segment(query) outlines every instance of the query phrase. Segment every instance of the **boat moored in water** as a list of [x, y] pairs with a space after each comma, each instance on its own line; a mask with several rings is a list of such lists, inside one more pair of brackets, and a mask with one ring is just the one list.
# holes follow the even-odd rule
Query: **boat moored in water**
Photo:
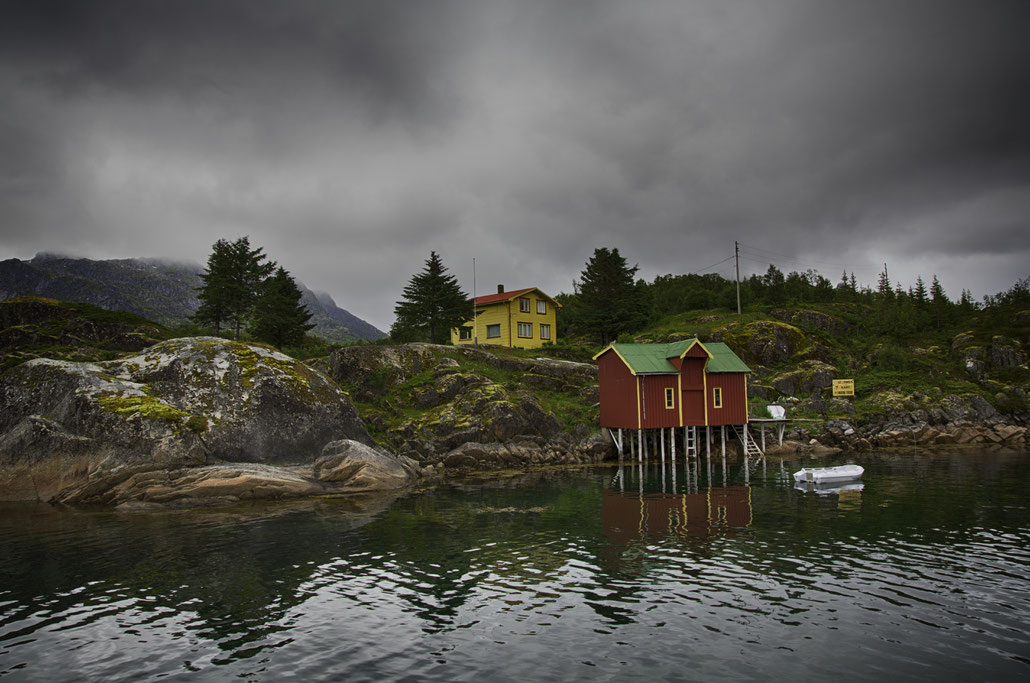
[[854, 464], [830, 467], [810, 468], [803, 468], [793, 475], [796, 483], [806, 483], [823, 484], [852, 481], [861, 478], [864, 472], [864, 468]]

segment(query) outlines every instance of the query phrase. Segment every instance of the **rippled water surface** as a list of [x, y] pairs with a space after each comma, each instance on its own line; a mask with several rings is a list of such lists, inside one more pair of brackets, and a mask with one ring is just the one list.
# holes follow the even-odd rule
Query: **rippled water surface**
[[864, 455], [865, 476], [860, 490], [801, 492], [785, 476], [797, 466], [771, 463], [747, 474], [737, 465], [624, 467], [536, 473], [502, 481], [469, 481], [392, 499], [372, 498], [165, 512], [122, 512], [11, 505], [0, 508], [0, 678], [7, 680], [247, 679], [447, 680], [766, 679], [1013, 680], [1030, 678], [1030, 453], [951, 451]]

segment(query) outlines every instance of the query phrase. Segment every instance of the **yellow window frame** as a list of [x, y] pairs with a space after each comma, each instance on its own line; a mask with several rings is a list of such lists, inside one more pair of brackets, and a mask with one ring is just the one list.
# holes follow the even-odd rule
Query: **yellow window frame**
[[675, 409], [674, 388], [665, 388], [665, 395], [666, 409]]
[[722, 387], [713, 387], [713, 408], [723, 408], [722, 393]]

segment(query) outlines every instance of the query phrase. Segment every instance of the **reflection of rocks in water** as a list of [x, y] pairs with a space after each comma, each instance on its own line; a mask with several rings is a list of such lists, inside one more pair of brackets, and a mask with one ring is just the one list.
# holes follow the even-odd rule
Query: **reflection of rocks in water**
[[519, 513], [542, 513], [551, 509], [551, 506], [540, 506], [525, 508], [510, 507], [498, 508], [486, 506], [478, 509], [476, 513], [481, 514]]
[[[384, 513], [400, 495], [396, 492], [354, 494], [345, 498], [243, 503], [215, 508], [121, 512], [107, 508], [54, 506], [40, 503], [0, 504], [0, 537], [5, 540], [6, 568], [21, 568], [21, 575], [45, 576], [49, 594], [57, 596], [44, 608], [55, 615], [80, 604], [102, 604], [119, 596], [132, 597], [140, 613], [166, 614], [174, 611], [183, 615], [183, 627], [215, 639], [229, 638], [257, 642], [285, 615], [312, 597], [311, 581], [337, 558], [367, 542], [363, 527]], [[28, 579], [6, 584], [8, 600], [28, 606], [35, 600], [35, 584]]]

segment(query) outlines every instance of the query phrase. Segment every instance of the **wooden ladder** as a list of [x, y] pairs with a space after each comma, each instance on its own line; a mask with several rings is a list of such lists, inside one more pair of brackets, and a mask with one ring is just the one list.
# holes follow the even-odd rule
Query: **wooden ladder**
[[734, 432], [744, 446], [746, 456], [749, 462], [753, 458], [755, 462], [764, 457], [764, 453], [760, 447], [755, 441], [745, 424], [741, 427], [733, 425]]
[[698, 453], [697, 444], [697, 426], [689, 426], [685, 427], [684, 448], [687, 456], [697, 457]]

